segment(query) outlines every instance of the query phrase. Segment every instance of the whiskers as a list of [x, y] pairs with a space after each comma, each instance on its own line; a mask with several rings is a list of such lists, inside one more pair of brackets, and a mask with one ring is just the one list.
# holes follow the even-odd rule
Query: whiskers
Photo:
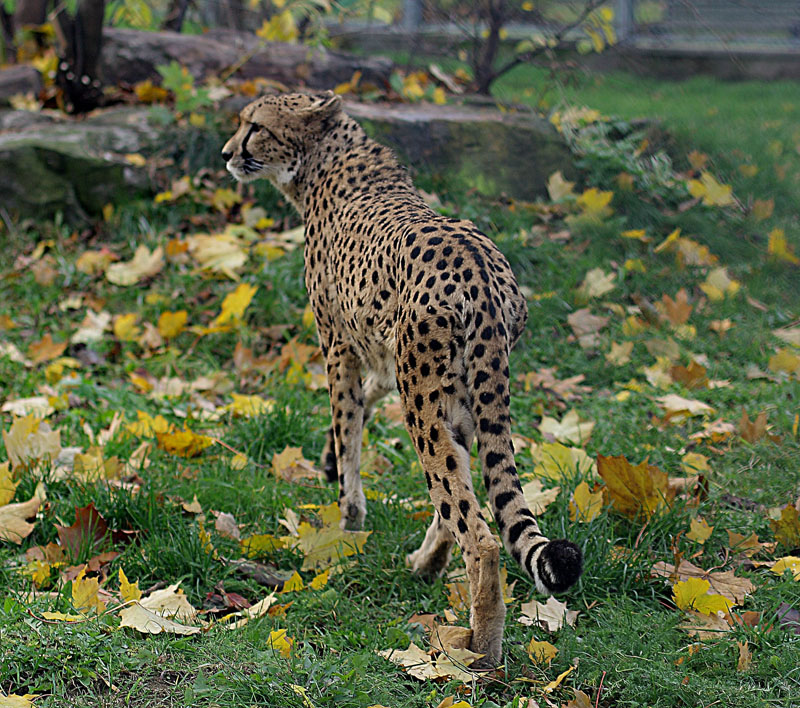
[[262, 161], [258, 160], [251, 156], [249, 156], [244, 159], [242, 166], [242, 171], [246, 174], [253, 174], [258, 172], [262, 170], [265, 166]]

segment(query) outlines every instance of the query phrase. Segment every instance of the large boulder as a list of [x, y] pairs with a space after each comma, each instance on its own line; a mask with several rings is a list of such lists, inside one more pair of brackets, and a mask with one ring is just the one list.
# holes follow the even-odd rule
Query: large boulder
[[379, 57], [357, 57], [347, 53], [281, 42], [265, 42], [253, 34], [223, 29], [216, 29], [202, 35], [190, 35], [171, 32], [144, 32], [135, 30], [106, 28], [104, 32], [101, 68], [104, 81], [110, 84], [123, 83], [134, 84], [147, 79], [160, 80], [156, 67], [176, 61], [187, 67], [192, 76], [199, 80], [233, 70], [232, 76], [245, 79], [263, 77], [287, 86], [304, 85], [314, 89], [329, 89], [350, 79], [355, 71], [362, 71], [362, 81], [381, 86], [387, 85], [393, 66], [391, 60]]
[[381, 104], [347, 103], [346, 111], [359, 121], [371, 137], [394, 148], [403, 162], [419, 173], [427, 173], [457, 188], [474, 189], [487, 196], [505, 195], [516, 199], [529, 200], [546, 193], [547, 178], [556, 170], [571, 175], [572, 158], [564, 140], [548, 122], [528, 112], [502, 112], [494, 108], [474, 106], [415, 104]]
[[159, 140], [159, 131], [148, 123], [146, 110], [116, 109], [81, 120], [53, 114], [22, 111], [0, 111], [0, 207], [15, 217], [48, 218], [60, 211], [69, 222], [79, 222], [100, 212], [104, 204], [130, 198], [132, 194], [149, 189], [148, 174], [128, 155], [151, 151]]

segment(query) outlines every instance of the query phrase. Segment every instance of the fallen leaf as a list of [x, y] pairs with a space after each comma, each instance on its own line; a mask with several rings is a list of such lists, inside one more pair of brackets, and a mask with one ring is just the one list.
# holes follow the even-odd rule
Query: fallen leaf
[[601, 512], [603, 507], [603, 493], [602, 488], [598, 491], [591, 491], [587, 482], [583, 481], [575, 489], [570, 505], [570, 520], [584, 523], [588, 523], [595, 519]]
[[280, 654], [283, 658], [289, 658], [291, 655], [294, 642], [292, 638], [287, 636], [287, 629], [278, 629], [276, 630], [272, 630], [267, 638], [267, 646]]
[[111, 283], [122, 286], [133, 285], [146, 278], [152, 277], [161, 271], [165, 264], [163, 247], [159, 246], [152, 253], [143, 243], [137, 249], [132, 260], [128, 262], [110, 264], [106, 270], [106, 277]]
[[705, 388], [709, 386], [709, 382], [706, 369], [700, 364], [693, 359], [687, 367], [676, 365], [672, 366], [669, 371], [671, 377], [675, 382], [683, 384], [686, 388], [691, 389]]
[[189, 602], [183, 590], [179, 588], [179, 583], [174, 583], [165, 588], [153, 591], [146, 597], [141, 599], [138, 604], [145, 609], [159, 616], [177, 619], [183, 621], [191, 621], [196, 617], [197, 611]]
[[2, 433], [3, 439], [8, 457], [14, 470], [27, 468], [34, 463], [44, 460], [54, 461], [61, 451], [60, 432], [52, 430], [47, 422], [32, 415], [28, 415], [22, 418], [15, 418], [9, 430]]
[[800, 376], [800, 355], [787, 348], [777, 349], [777, 352], [769, 358], [768, 368], [775, 373], [784, 373], [790, 375], [795, 375]]
[[720, 184], [710, 172], [702, 172], [699, 180], [692, 179], [688, 181], [687, 186], [691, 195], [696, 198], [702, 198], [703, 204], [707, 206], [729, 206], [735, 204], [735, 200], [732, 194], [732, 186]]
[[557, 600], [552, 596], [547, 599], [545, 604], [532, 600], [519, 606], [522, 613], [517, 622], [527, 625], [537, 625], [549, 632], [554, 632], [562, 628], [565, 624], [574, 627], [579, 612], [567, 609], [566, 603]]
[[527, 652], [533, 664], [544, 664], [549, 666], [552, 661], [558, 652], [557, 648], [549, 642], [545, 641], [539, 641], [534, 638], [532, 638], [527, 647]]
[[78, 575], [72, 580], [72, 603], [75, 609], [84, 614], [88, 614], [92, 612], [99, 614], [105, 611], [106, 607], [106, 603], [101, 600], [98, 595], [100, 589], [98, 578], [85, 578], [86, 569], [85, 565]]
[[792, 549], [800, 547], [800, 519], [797, 509], [791, 504], [787, 504], [782, 510], [779, 519], [770, 519], [770, 523], [774, 531], [776, 540], [785, 548]]
[[61, 546], [69, 551], [70, 554], [74, 559], [87, 552], [91, 552], [101, 544], [109, 532], [107, 522], [97, 510], [93, 502], [82, 508], [75, 507], [75, 522], [69, 527], [56, 524], [56, 528]]
[[439, 650], [448, 651], [455, 649], [469, 649], [472, 636], [472, 630], [466, 627], [436, 624], [432, 629], [430, 636], [431, 646]]
[[708, 592], [710, 588], [710, 581], [695, 577], [691, 577], [684, 581], [678, 581], [673, 587], [673, 599], [677, 607], [682, 610], [687, 610], [691, 609], [697, 612], [710, 615], [720, 613], [729, 613], [733, 603], [721, 595]]
[[535, 517], [543, 514], [546, 509], [557, 497], [560, 491], [560, 487], [554, 487], [550, 489], [544, 489], [541, 480], [535, 479], [521, 486], [526, 504]]
[[666, 411], [665, 420], [671, 420], [675, 418], [684, 419], [687, 417], [700, 416], [713, 413], [714, 409], [709, 405], [701, 401], [694, 399], [688, 399], [676, 394], [667, 394], [656, 399], [658, 404]]
[[347, 531], [339, 529], [339, 513], [338, 504], [334, 503], [328, 506], [337, 513], [329, 523], [324, 523], [322, 527], [316, 528], [305, 522], [298, 525], [298, 537], [287, 537], [290, 546], [301, 551], [305, 556], [302, 569], [307, 570], [317, 568], [325, 568], [346, 557], [362, 552], [371, 531]]
[[210, 235], [194, 235], [187, 239], [190, 253], [202, 270], [221, 273], [234, 280], [240, 279], [236, 270], [245, 264], [248, 256], [243, 243], [239, 237], [229, 233]]
[[782, 576], [788, 569], [792, 574], [793, 580], [800, 581], [800, 558], [793, 556], [785, 556], [777, 560], [770, 569], [775, 575]]
[[674, 300], [668, 294], [663, 294], [661, 303], [664, 313], [671, 325], [678, 326], [686, 323], [692, 311], [693, 307], [688, 301], [688, 295], [685, 289], [681, 288], [677, 293]]
[[320, 471], [314, 467], [313, 463], [307, 460], [303, 457], [302, 448], [288, 446], [281, 452], [273, 455], [272, 464], [273, 473], [279, 478], [288, 481], [296, 481], [300, 479], [318, 479], [322, 476]]
[[767, 412], [763, 411], [759, 413], [754, 421], [751, 421], [744, 409], [742, 409], [742, 415], [738, 424], [739, 434], [746, 442], [753, 444], [765, 436], [767, 431]]
[[216, 531], [223, 537], [238, 541], [241, 539], [241, 534], [238, 526], [232, 514], [225, 512], [221, 512], [216, 515], [215, 527]]
[[548, 193], [551, 200], [557, 203], [569, 197], [575, 197], [573, 190], [575, 183], [571, 182], [565, 180], [560, 170], [551, 174], [548, 179], [547, 186]]
[[10, 503], [14, 496], [16, 488], [20, 484], [21, 479], [14, 481], [12, 475], [9, 462], [0, 463], [0, 507]]
[[755, 586], [749, 579], [735, 576], [734, 571], [716, 572], [706, 571], [694, 565], [688, 561], [682, 559], [677, 568], [672, 564], [662, 561], [653, 565], [651, 569], [651, 576], [668, 578], [674, 581], [684, 581], [690, 578], [697, 578], [708, 580], [713, 591], [723, 596], [733, 604], [740, 605], [744, 602], [745, 598], [755, 590]]
[[725, 267], [718, 267], [711, 270], [708, 275], [705, 282], [701, 283], [700, 287], [712, 301], [721, 301], [727, 296], [732, 296], [736, 294], [740, 288], [740, 283], [734, 279], [730, 277]]
[[558, 687], [569, 674], [577, 668], [577, 664], [573, 664], [566, 670], [558, 675], [555, 679], [544, 686], [542, 690], [545, 694], [550, 693]]
[[765, 548], [767, 544], [759, 542], [756, 534], [752, 533], [747, 536], [728, 530], [728, 541], [730, 549], [736, 553], [741, 553], [748, 557], [755, 555]]
[[249, 558], [252, 558], [268, 554], [282, 548], [286, 547], [285, 541], [270, 534], [257, 534], [241, 539], [240, 543], [243, 554]]
[[610, 351], [605, 354], [605, 359], [611, 364], [615, 366], [621, 366], [628, 363], [631, 358], [631, 354], [635, 343], [631, 341], [626, 342], [618, 343], [612, 342]]
[[597, 459], [598, 473], [605, 483], [608, 502], [620, 513], [634, 519], [641, 516], [648, 518], [671, 502], [673, 495], [669, 488], [668, 475], [646, 461], [635, 466], [631, 465], [624, 456], [610, 457], [599, 455]]
[[601, 268], [595, 268], [588, 271], [583, 281], [576, 292], [579, 298], [585, 301], [592, 298], [599, 297], [613, 290], [615, 286], [614, 282], [616, 278], [616, 273], [607, 273]]
[[575, 475], [596, 475], [596, 469], [595, 462], [583, 449], [566, 446], [559, 442], [545, 442], [541, 444], [533, 444], [530, 449], [534, 465], [534, 475], [553, 481], [558, 481], [566, 477], [570, 478]]
[[101, 341], [104, 337], [111, 324], [112, 316], [109, 312], [101, 311], [97, 313], [90, 309], [87, 309], [86, 314], [78, 329], [70, 338], [71, 344], [86, 344]]
[[197, 456], [205, 449], [213, 444], [214, 440], [208, 436], [197, 434], [185, 427], [183, 431], [156, 433], [156, 437], [160, 448], [171, 454], [188, 458]]
[[578, 689], [573, 688], [574, 698], [564, 705], [564, 708], [593, 708], [593, 704], [589, 695]]
[[161, 313], [157, 325], [158, 332], [165, 340], [173, 339], [179, 335], [185, 328], [188, 317], [188, 313], [185, 309], [173, 312], [167, 311]]
[[46, 333], [41, 340], [32, 343], [28, 348], [28, 355], [34, 364], [38, 364], [55, 359], [61, 356], [68, 345], [68, 341], [58, 342], [54, 341], [50, 333]]
[[778, 618], [778, 622], [780, 626], [795, 635], [800, 635], [800, 612], [785, 602], [782, 602], [779, 606], [776, 613]]
[[120, 627], [131, 627], [143, 633], [152, 634], [168, 633], [180, 635], [193, 635], [202, 631], [200, 627], [186, 626], [147, 609], [137, 602], [120, 612]]
[[539, 428], [541, 433], [552, 440], [556, 440], [562, 442], [570, 442], [580, 445], [588, 440], [595, 425], [594, 421], [580, 419], [578, 413], [573, 409], [564, 415], [560, 422], [555, 419], [548, 416], [543, 416]]
[[800, 348], [800, 327], [794, 327], [792, 328], [785, 328], [772, 330], [772, 334], [787, 344]]
[[730, 632], [731, 626], [726, 620], [716, 614], [706, 614], [694, 611], [688, 611], [686, 620], [677, 627], [685, 631], [690, 635], [701, 640], [712, 640], [717, 639], [724, 633]]
[[768, 253], [778, 260], [790, 263], [794, 265], [800, 264], [800, 260], [787, 240], [784, 230], [780, 228], [775, 228], [769, 233], [768, 240]]
[[0, 506], [0, 541], [4, 541], [19, 544], [34, 530], [34, 524], [26, 521], [36, 515], [45, 496], [43, 487], [40, 483], [31, 499], [27, 501]]
[[141, 599], [142, 595], [141, 591], [138, 586], [138, 581], [131, 584], [120, 566], [118, 574], [120, 585], [120, 595], [123, 601], [124, 602], [133, 601], [137, 601]]
[[212, 321], [210, 327], [219, 326], [240, 321], [259, 287], [250, 285], [246, 283], [240, 283], [233, 291], [229, 292], [223, 300], [220, 314]]
[[226, 625], [228, 630], [233, 630], [241, 628], [251, 620], [261, 617], [268, 613], [270, 609], [276, 600], [274, 592], [248, 608], [243, 609], [225, 617], [226, 621], [236, 617], [241, 618]]
[[732, 436], [736, 429], [733, 424], [725, 422], [721, 418], [714, 421], [704, 423], [702, 430], [692, 434], [689, 437], [690, 440], [708, 440], [715, 443], [720, 442]]
[[737, 644], [739, 652], [737, 663], [737, 672], [743, 672], [749, 670], [752, 664], [752, 654], [749, 648], [748, 641], [741, 642], [737, 641]]
[[572, 313], [567, 317], [567, 321], [572, 329], [579, 344], [582, 348], [589, 348], [597, 346], [600, 342], [599, 333], [609, 322], [609, 317], [598, 316], [591, 314], [591, 310], [587, 308], [583, 308]]
[[710, 526], [706, 520], [700, 516], [691, 520], [689, 533], [686, 534], [686, 538], [690, 540], [695, 541], [700, 544], [704, 544], [712, 534], [714, 526]]

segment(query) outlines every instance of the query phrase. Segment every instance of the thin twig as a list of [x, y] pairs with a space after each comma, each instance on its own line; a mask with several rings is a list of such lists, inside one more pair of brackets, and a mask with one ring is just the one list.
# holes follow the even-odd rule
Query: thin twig
[[598, 708], [599, 704], [600, 697], [603, 687], [603, 682], [607, 671], [603, 671], [600, 684], [598, 688], [598, 690], [595, 703], [595, 708]]

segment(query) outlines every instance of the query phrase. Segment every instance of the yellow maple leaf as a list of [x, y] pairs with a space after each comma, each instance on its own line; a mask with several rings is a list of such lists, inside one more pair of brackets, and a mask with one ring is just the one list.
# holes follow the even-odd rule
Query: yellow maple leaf
[[219, 409], [224, 412], [229, 412], [238, 417], [243, 417], [250, 418], [270, 412], [274, 409], [274, 401], [265, 399], [257, 395], [245, 395], [232, 392], [233, 402]]
[[136, 324], [140, 315], [136, 313], [119, 314], [114, 320], [112, 326], [114, 334], [120, 341], [134, 341], [141, 335], [141, 330]]
[[189, 250], [201, 270], [205, 270], [221, 273], [234, 280], [238, 280], [239, 276], [235, 271], [247, 262], [248, 255], [240, 238], [233, 234], [223, 233], [210, 235], [195, 235], [187, 238]]
[[533, 637], [527, 647], [527, 652], [531, 660], [535, 664], [544, 664], [549, 665], [558, 653], [558, 649], [548, 641], [538, 641]]
[[268, 41], [289, 42], [295, 42], [299, 36], [299, 32], [296, 24], [288, 8], [280, 13], [276, 13], [268, 20], [264, 20], [261, 27], [256, 31], [256, 35], [263, 39]]
[[782, 576], [787, 569], [792, 572], [793, 580], [800, 581], [800, 558], [793, 556], [786, 556], [779, 559], [770, 569], [775, 575]]
[[161, 434], [169, 432], [172, 428], [171, 424], [160, 414], [153, 417], [143, 411], [137, 410], [137, 421], [126, 425], [126, 430], [137, 437], [142, 437], [149, 438]]
[[616, 274], [612, 272], [607, 273], [601, 268], [595, 268], [588, 271], [583, 281], [576, 292], [579, 297], [584, 300], [602, 296], [615, 288], [614, 282], [616, 278]]
[[716, 178], [708, 172], [702, 172], [699, 180], [692, 179], [688, 181], [688, 188], [692, 196], [696, 198], [702, 198], [703, 202], [706, 206], [728, 206], [735, 203], [732, 193], [732, 187], [728, 185], [724, 185], [718, 182]]
[[711, 270], [708, 275], [705, 282], [701, 283], [700, 287], [712, 301], [720, 301], [724, 299], [726, 295], [735, 295], [740, 288], [740, 282], [730, 277], [725, 267], [718, 267]]
[[714, 527], [709, 525], [705, 519], [701, 517], [698, 517], [691, 520], [690, 525], [690, 531], [686, 535], [687, 539], [703, 544], [712, 534]]
[[569, 197], [574, 198], [575, 196], [573, 189], [576, 183], [565, 180], [560, 170], [551, 174], [548, 179], [547, 188], [550, 199], [554, 202], [559, 202]]
[[800, 264], [800, 260], [794, 252], [787, 240], [783, 229], [779, 228], [775, 228], [769, 234], [768, 249], [768, 253], [777, 259], [797, 265]]
[[271, 534], [257, 534], [241, 539], [240, 544], [243, 554], [250, 558], [256, 557], [268, 554], [276, 550], [286, 547], [285, 541]]
[[32, 414], [19, 418], [15, 418], [9, 430], [3, 430], [2, 435], [7, 454], [13, 469], [25, 468], [44, 460], [52, 461], [56, 459], [61, 450], [60, 437], [60, 431], [53, 431], [48, 423]]
[[180, 310], [174, 312], [166, 311], [161, 313], [157, 325], [158, 331], [161, 336], [166, 339], [172, 339], [178, 336], [184, 329], [188, 318], [188, 314], [186, 310]]
[[670, 503], [674, 494], [669, 487], [667, 474], [645, 461], [635, 466], [630, 464], [624, 456], [608, 457], [599, 454], [597, 459], [598, 473], [605, 482], [608, 501], [619, 512], [630, 518], [642, 516], [648, 518]]
[[535, 465], [534, 472], [536, 476], [548, 479], [553, 481], [557, 481], [565, 477], [570, 477], [576, 472], [585, 474], [590, 472], [594, 475], [595, 469], [594, 461], [583, 449], [566, 446], [558, 442], [546, 442], [531, 447], [531, 455]]
[[327, 585], [328, 581], [329, 581], [330, 569], [326, 569], [326, 570], [319, 574], [314, 577], [310, 582], [309, 587], [314, 590], [319, 590]]
[[584, 420], [580, 419], [578, 413], [573, 409], [566, 413], [560, 422], [555, 419], [548, 416], [543, 416], [539, 428], [542, 434], [561, 442], [572, 442], [580, 444], [587, 441], [591, 435], [595, 422], [590, 420]]
[[596, 219], [602, 219], [612, 214], [613, 210], [609, 205], [613, 199], [614, 191], [601, 191], [593, 187], [583, 192], [577, 199], [577, 203], [584, 215]]
[[790, 549], [800, 546], [800, 515], [795, 507], [791, 504], [787, 504], [782, 510], [779, 518], [769, 520], [774, 532], [776, 540], [783, 546]]
[[161, 433], [156, 433], [156, 437], [158, 441], [158, 446], [171, 454], [177, 455], [183, 457], [193, 457], [198, 455], [206, 448], [213, 444], [214, 440], [207, 436], [195, 433], [187, 428], [181, 431]]
[[258, 287], [245, 283], [241, 283], [232, 291], [227, 294], [222, 303], [220, 314], [212, 321], [211, 326], [219, 326], [227, 323], [240, 321], [258, 289]]
[[122, 568], [119, 569], [120, 595], [124, 602], [133, 601], [131, 600], [137, 601], [141, 599], [142, 595], [141, 591], [138, 586], [138, 582], [130, 583], [125, 574]]
[[585, 523], [590, 522], [601, 513], [603, 506], [603, 491], [592, 492], [587, 482], [583, 481], [576, 488], [569, 506], [570, 510], [570, 520]]
[[768, 368], [772, 371], [779, 373], [793, 374], [800, 375], [800, 357], [790, 349], [786, 348], [782, 348], [769, 358]]
[[695, 577], [691, 577], [684, 581], [678, 581], [673, 587], [673, 599], [677, 607], [682, 610], [692, 609], [703, 614], [710, 615], [720, 612], [729, 613], [734, 603], [721, 595], [708, 592], [710, 588], [710, 581]]
[[269, 648], [279, 652], [284, 658], [288, 658], [291, 654], [294, 640], [286, 635], [287, 629], [279, 629], [271, 631], [267, 641]]
[[97, 578], [85, 578], [86, 568], [85, 565], [72, 582], [72, 601], [74, 608], [83, 614], [88, 614], [92, 612], [101, 613], [106, 610], [106, 605], [98, 596], [99, 586], [99, 582]]
[[622, 231], [620, 235], [624, 238], [638, 240], [644, 243], [648, 243], [651, 239], [646, 234], [646, 229], [632, 229], [628, 230]]
[[288, 481], [295, 481], [299, 479], [316, 479], [320, 476], [320, 472], [314, 467], [312, 463], [303, 457], [302, 448], [288, 446], [281, 452], [273, 455], [272, 464], [273, 473], [279, 478]]
[[14, 482], [10, 468], [10, 462], [0, 463], [0, 507], [9, 503], [13, 498], [17, 487], [20, 483], [21, 479]]

